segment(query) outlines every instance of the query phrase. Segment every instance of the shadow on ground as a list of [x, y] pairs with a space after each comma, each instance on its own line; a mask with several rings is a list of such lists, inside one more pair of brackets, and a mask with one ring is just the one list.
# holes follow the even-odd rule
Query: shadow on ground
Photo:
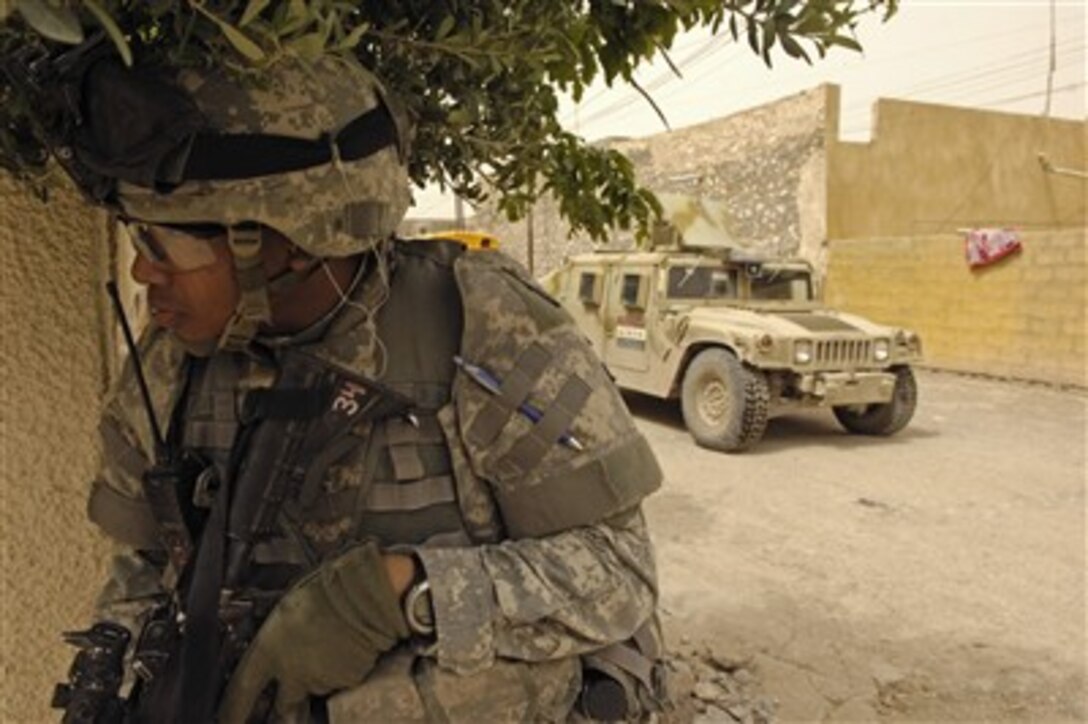
[[[791, 413], [770, 420], [763, 439], [751, 448], [741, 453], [747, 456], [772, 454], [787, 449], [793, 450], [810, 445], [847, 450], [862, 449], [874, 446], [900, 445], [909, 444], [913, 441], [938, 435], [937, 431], [915, 422], [897, 434], [885, 437], [856, 435], [847, 432], [838, 424], [830, 410], [815, 409]], [[686, 429], [678, 400], [664, 400], [636, 392], [624, 391], [623, 396], [631, 412], [639, 419], [654, 423], [686, 434]]]

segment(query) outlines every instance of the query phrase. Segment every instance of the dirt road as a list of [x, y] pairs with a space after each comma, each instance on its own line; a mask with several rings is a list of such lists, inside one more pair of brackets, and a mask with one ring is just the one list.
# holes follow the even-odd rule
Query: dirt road
[[1085, 558], [1086, 395], [1039, 386], [920, 372], [920, 403], [914, 422], [901, 435], [881, 440], [844, 434], [829, 413], [819, 411], [773, 420], [764, 441], [747, 454], [725, 455], [696, 448], [684, 429], [677, 406], [638, 396], [627, 399], [665, 468], [667, 482], [646, 506], [658, 549], [666, 628], [672, 644], [708, 645], [731, 658], [750, 661], [767, 697], [775, 699], [780, 721], [932, 721], [965, 720], [1074, 721], [1085, 720], [1086, 603]]

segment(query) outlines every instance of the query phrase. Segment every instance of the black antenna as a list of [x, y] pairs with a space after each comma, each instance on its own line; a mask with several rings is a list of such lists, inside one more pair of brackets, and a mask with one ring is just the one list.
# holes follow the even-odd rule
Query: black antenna
[[119, 319], [128, 349], [133, 362], [138, 384], [153, 435], [156, 451], [156, 456], [160, 461], [165, 459], [167, 449], [165, 441], [155, 415], [153, 406], [143, 371], [139, 352], [121, 302], [116, 282], [110, 279], [105, 285]]

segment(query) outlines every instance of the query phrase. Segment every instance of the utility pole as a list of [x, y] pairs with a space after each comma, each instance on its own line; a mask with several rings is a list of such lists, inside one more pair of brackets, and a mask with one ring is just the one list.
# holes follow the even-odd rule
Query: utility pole
[[455, 196], [454, 201], [455, 227], [460, 230], [464, 230], [465, 228], [464, 206], [463, 201], [460, 196]]
[[530, 276], [534, 276], [534, 230], [533, 209], [530, 205], [526, 218], [527, 226], [527, 265]]

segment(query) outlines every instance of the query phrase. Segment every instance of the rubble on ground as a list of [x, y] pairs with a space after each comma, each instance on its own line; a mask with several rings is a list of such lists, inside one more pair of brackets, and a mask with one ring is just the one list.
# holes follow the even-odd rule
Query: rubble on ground
[[693, 645], [683, 637], [670, 653], [667, 662], [669, 686], [674, 708], [663, 717], [664, 724], [774, 724], [776, 703], [763, 695], [757, 674], [750, 660], [735, 658], [706, 646]]

